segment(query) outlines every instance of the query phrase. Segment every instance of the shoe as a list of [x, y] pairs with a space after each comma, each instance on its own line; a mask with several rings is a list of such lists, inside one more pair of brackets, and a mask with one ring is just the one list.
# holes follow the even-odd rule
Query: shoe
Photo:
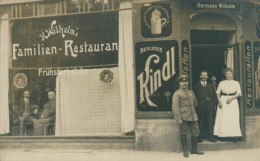
[[191, 154], [204, 155], [204, 152], [199, 152], [197, 149], [198, 137], [196, 136], [192, 136], [191, 139], [192, 145], [191, 150]]
[[210, 142], [212, 142], [216, 143], [217, 141], [213, 138], [214, 139], [209, 139]]
[[203, 141], [203, 139], [199, 139], [198, 142], [198, 143], [202, 143]]

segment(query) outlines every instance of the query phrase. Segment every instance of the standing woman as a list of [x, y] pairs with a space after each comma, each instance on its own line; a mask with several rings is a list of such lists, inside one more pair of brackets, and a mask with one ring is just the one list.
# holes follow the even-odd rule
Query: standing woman
[[233, 80], [233, 71], [231, 68], [227, 68], [224, 72], [225, 74], [226, 80], [220, 82], [217, 91], [218, 103], [219, 103], [216, 116], [214, 131], [214, 135], [218, 136], [219, 137], [232, 137], [230, 138], [235, 142], [237, 137], [241, 137], [242, 135], [240, 127], [239, 111], [239, 107], [237, 98], [242, 96], [241, 91], [240, 85], [238, 81]]
[[189, 157], [186, 138], [187, 128], [189, 128], [191, 132], [192, 136], [191, 139], [192, 145], [191, 150], [191, 154], [196, 154], [201, 155], [205, 154], [202, 152], [198, 152], [197, 149], [198, 136], [200, 131], [198, 125], [198, 118], [196, 113], [195, 108], [198, 104], [195, 95], [192, 91], [188, 89], [189, 84], [188, 79], [189, 81], [189, 77], [187, 75], [183, 75], [178, 78], [178, 80], [180, 87], [174, 94], [172, 98], [172, 109], [174, 114], [174, 118], [177, 122], [179, 125], [180, 137], [183, 150], [184, 157]]

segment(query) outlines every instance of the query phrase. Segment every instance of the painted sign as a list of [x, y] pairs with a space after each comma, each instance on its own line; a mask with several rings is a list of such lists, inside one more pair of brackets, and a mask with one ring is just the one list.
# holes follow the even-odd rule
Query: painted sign
[[260, 38], [260, 7], [257, 7], [256, 12], [256, 33], [258, 38]]
[[16, 87], [17, 88], [24, 88], [27, 84], [27, 76], [23, 73], [17, 73], [14, 77], [14, 84]]
[[112, 13], [100, 14], [100, 13], [84, 15], [64, 16], [60, 17], [24, 20], [16, 20], [13, 27], [12, 50], [12, 64], [14, 68], [35, 67], [56, 67], [79, 66], [90, 66], [112, 64], [118, 64], [118, 12], [110, 12]]
[[171, 97], [177, 87], [177, 82], [176, 80], [178, 76], [179, 67], [178, 58], [178, 45], [177, 41], [167, 40], [166, 41], [162, 41], [140, 42], [136, 43], [135, 48], [136, 75], [136, 85], [137, 107], [139, 111], [171, 111]]
[[163, 3], [154, 3], [147, 5], [147, 4], [142, 7], [141, 10], [141, 32], [143, 37], [147, 38], [158, 37], [162, 37], [169, 36], [172, 32], [172, 14], [171, 5], [167, 3], [161, 2]]
[[253, 90], [252, 86], [253, 82], [252, 80], [253, 76], [252, 77], [253, 73], [252, 58], [252, 50], [251, 43], [250, 41], [246, 41], [245, 44], [245, 64], [246, 70], [245, 68], [246, 72], [245, 70], [246, 78], [246, 102], [247, 108], [251, 108], [253, 103]]
[[230, 2], [218, 1], [220, 2], [210, 2], [206, 1], [204, 2], [200, 1], [202, 2], [193, 2], [192, 5], [193, 10], [208, 9], [221, 9], [230, 10], [239, 11], [240, 9], [240, 5], [238, 3]]
[[255, 42], [254, 45], [254, 74], [255, 82], [254, 80], [255, 86], [255, 104], [256, 108], [260, 108], [260, 42]]
[[187, 40], [183, 40], [181, 45], [182, 47], [182, 74], [188, 75], [189, 77], [190, 73], [190, 60], [189, 62], [190, 58], [189, 46], [189, 42]]

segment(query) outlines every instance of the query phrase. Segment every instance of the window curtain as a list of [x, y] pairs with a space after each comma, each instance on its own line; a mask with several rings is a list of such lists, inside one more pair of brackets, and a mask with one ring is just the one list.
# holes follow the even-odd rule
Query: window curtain
[[[56, 124], [55, 135], [58, 136], [118, 136], [121, 134], [120, 121], [120, 102], [119, 79], [119, 75], [118, 68], [101, 68], [97, 69], [81, 70], [76, 70], [58, 71], [58, 75], [56, 79]], [[113, 78], [111, 82], [103, 82], [101, 79], [101, 73], [105, 70], [109, 70], [113, 74]]]
[[234, 58], [233, 59], [234, 48], [228, 48], [227, 51], [227, 58], [226, 59], [227, 63], [227, 67], [232, 68], [230, 69], [234, 70], [233, 66], [233, 62]]
[[[0, 87], [1, 90], [0, 95], [0, 134], [6, 134], [10, 132], [9, 112], [8, 98], [9, 82], [9, 77], [8, 68], [10, 48], [10, 34], [9, 21], [7, 20], [2, 20], [1, 22], [0, 20], [1, 25], [0, 42]], [[2, 19], [6, 19], [8, 18], [8, 14], [4, 13], [2, 16]]]
[[[134, 81], [134, 76], [133, 57], [134, 59], [133, 52], [133, 43], [132, 20], [132, 10], [122, 10], [120, 11], [119, 12], [119, 71], [120, 75], [119, 79], [120, 83], [121, 109], [121, 129], [122, 133], [126, 133], [134, 130], [134, 119], [135, 109], [134, 88], [135, 90]], [[121, 2], [120, 5], [120, 9], [123, 9], [132, 8], [132, 4], [133, 3], [125, 1], [127, 2]]]

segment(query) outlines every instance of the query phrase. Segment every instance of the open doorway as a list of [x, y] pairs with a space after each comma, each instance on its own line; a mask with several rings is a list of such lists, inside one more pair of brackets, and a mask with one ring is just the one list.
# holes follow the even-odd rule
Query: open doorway
[[233, 49], [234, 47], [231, 43], [230, 39], [231, 40], [235, 32], [236, 31], [232, 31], [218, 30], [217, 31], [211, 30], [191, 30], [192, 57], [192, 83], [193, 85], [197, 83], [200, 79], [199, 77], [200, 73], [201, 70], [205, 70], [208, 71], [209, 75], [207, 76], [209, 76], [208, 80], [212, 82], [212, 77], [216, 77], [216, 86], [217, 86], [219, 82], [225, 79], [223, 72], [224, 69], [228, 66], [233, 66], [234, 59], [233, 58], [233, 51], [231, 57], [232, 60], [229, 60], [230, 55], [227, 55], [230, 53], [228, 49]]

